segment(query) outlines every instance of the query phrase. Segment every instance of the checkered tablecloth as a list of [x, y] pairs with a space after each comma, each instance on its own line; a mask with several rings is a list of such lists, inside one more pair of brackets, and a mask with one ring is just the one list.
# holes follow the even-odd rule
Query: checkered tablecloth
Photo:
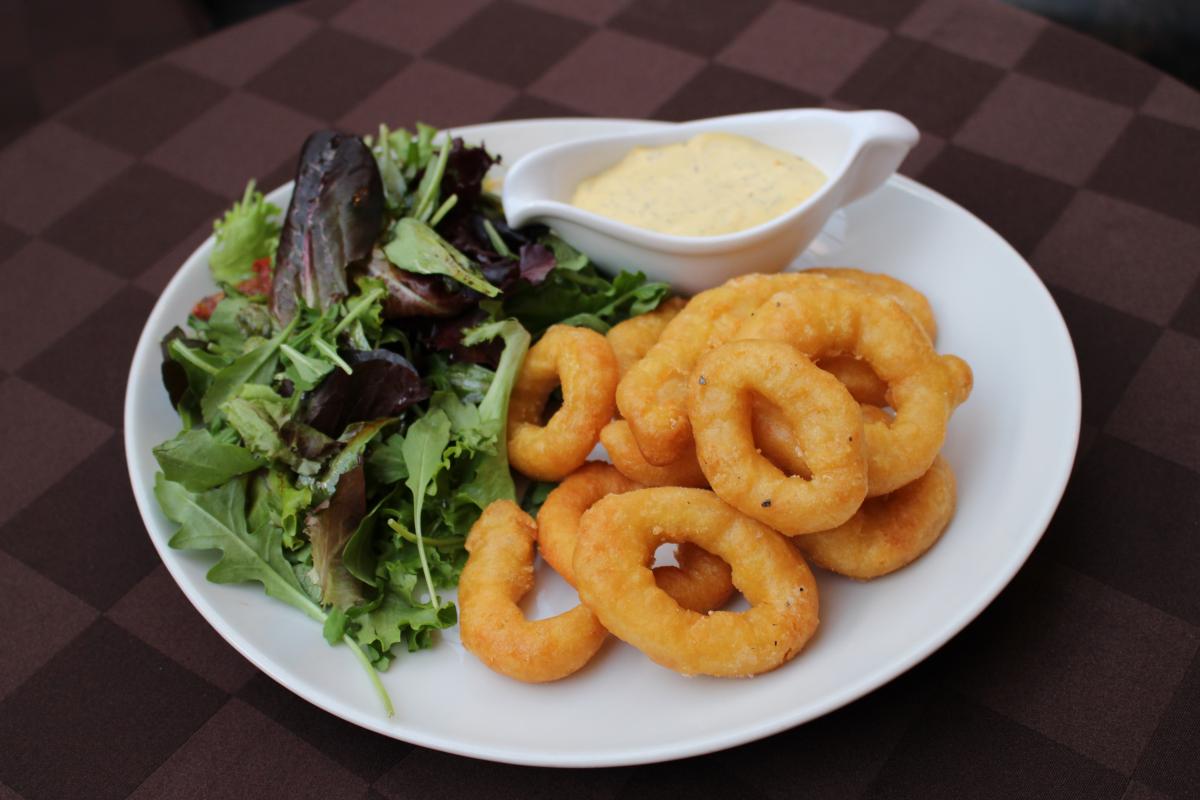
[[[832, 798], [1181, 798], [1200, 796], [1200, 97], [1152, 69], [1062, 28], [986, 0], [411, 0], [312, 3], [262, 17], [174, 52], [84, 99], [0, 153], [0, 798], [357, 798], [726, 796]], [[316, 709], [257, 672], [201, 621], [156, 558], [132, 501], [120, 436], [123, 386], [136, 337], [160, 289], [251, 175], [269, 188], [289, 178], [302, 137], [320, 125], [367, 131], [380, 122], [450, 125], [506, 118], [584, 114], [679, 119], [764, 108], [809, 105], [892, 108], [917, 122], [925, 136], [902, 170], [973, 210], [1028, 258], [1054, 293], [1074, 337], [1084, 381], [1084, 435], [1074, 477], [1046, 538], [1014, 582], [979, 620], [922, 665], [864, 700], [790, 732], [716, 755], [658, 766], [588, 771], [527, 770], [450, 756], [364, 732]]]

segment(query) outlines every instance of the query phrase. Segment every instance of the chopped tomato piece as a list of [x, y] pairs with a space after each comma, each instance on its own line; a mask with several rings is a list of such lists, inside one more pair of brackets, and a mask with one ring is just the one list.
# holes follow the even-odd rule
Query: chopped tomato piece
[[191, 313], [195, 317], [205, 321], [209, 320], [217, 305], [225, 296], [223, 292], [218, 292], [200, 300], [193, 308]]
[[253, 264], [254, 276], [240, 283], [236, 287], [238, 291], [248, 296], [265, 296], [269, 294], [272, 281], [272, 265], [268, 258], [257, 259]]

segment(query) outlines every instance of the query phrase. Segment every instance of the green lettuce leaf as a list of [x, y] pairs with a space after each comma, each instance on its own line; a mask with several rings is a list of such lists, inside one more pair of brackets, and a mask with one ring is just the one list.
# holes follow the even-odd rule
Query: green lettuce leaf
[[219, 414], [221, 406], [248, 384], [267, 384], [274, 375], [280, 345], [285, 341], [292, 330], [296, 317], [288, 326], [273, 338], [251, 349], [220, 370], [214, 375], [210, 384], [201, 401], [201, 409], [206, 422], [212, 422]]
[[298, 391], [309, 391], [318, 385], [328, 373], [336, 367], [334, 363], [322, 357], [307, 355], [284, 343], [280, 347], [280, 351], [288, 363], [284, 375], [291, 380]]
[[153, 451], [166, 479], [181, 484], [190, 491], [201, 492], [223, 484], [235, 477], [254, 470], [261, 466], [262, 462], [244, 447], [218, 440], [207, 429], [195, 428], [181, 433], [156, 447]]
[[426, 495], [431, 489], [436, 489], [435, 476], [445, 465], [444, 452], [449, 444], [451, 424], [449, 418], [441, 410], [432, 410], [417, 420], [409, 427], [401, 446], [401, 450], [408, 474], [405, 480], [413, 498], [415, 529], [420, 559], [430, 597], [436, 607], [439, 603], [423, 541], [422, 513]]
[[554, 323], [588, 327], [603, 333], [620, 321], [652, 310], [670, 294], [669, 284], [647, 281], [643, 273], [621, 272], [610, 281], [589, 265], [575, 271], [556, 267], [540, 285], [520, 284], [504, 298], [503, 314], [515, 317], [536, 337]]
[[235, 284], [253, 276], [253, 263], [262, 258], [274, 259], [279, 242], [281, 227], [278, 220], [282, 210], [265, 200], [264, 194], [255, 190], [255, 183], [252, 179], [247, 185], [242, 199], [214, 223], [215, 244], [209, 259], [210, 270], [218, 283]]
[[507, 418], [510, 394], [531, 340], [530, 334], [516, 320], [509, 319], [480, 326], [462, 338], [465, 345], [470, 346], [500, 336], [506, 344], [493, 379], [478, 408], [480, 424], [498, 432], [493, 450], [480, 456], [476, 463], [472, 480], [461, 487], [458, 494], [473, 503], [481, 510], [498, 498], [515, 500], [515, 489], [508, 463], [506, 439], [503, 433]]
[[229, 296], [219, 302], [209, 319], [205, 334], [210, 344], [210, 349], [231, 358], [241, 355], [244, 351], [247, 341], [255, 337], [267, 338], [271, 335], [271, 322], [268, 310], [264, 304], [253, 302], [243, 297]]
[[392, 239], [383, 249], [388, 260], [397, 267], [415, 273], [429, 275], [444, 275], [488, 297], [494, 297], [500, 294], [500, 290], [487, 281], [474, 263], [445, 240], [426, 224], [416, 219], [406, 217], [397, 221], [391, 230]]
[[190, 492], [181, 484], [169, 481], [161, 473], [156, 478], [155, 495], [167, 517], [181, 526], [169, 541], [171, 547], [181, 549], [220, 550], [223, 556], [208, 572], [208, 580], [217, 583], [260, 582], [269, 595], [293, 606], [318, 622], [324, 622], [325, 614], [304, 593], [282, 551], [279, 529], [270, 525], [253, 532], [247, 529], [246, 508], [246, 480], [239, 477], [205, 493]]
[[448, 628], [457, 622], [457, 610], [453, 604], [436, 607], [428, 603], [420, 603], [412, 598], [417, 578], [410, 574], [413, 586], [402, 593], [391, 588], [384, 594], [382, 603], [376, 608], [354, 618], [360, 626], [356, 636], [361, 643], [372, 645], [382, 653], [387, 653], [395, 644], [406, 643], [409, 652], [427, 648], [431, 643], [432, 630]]

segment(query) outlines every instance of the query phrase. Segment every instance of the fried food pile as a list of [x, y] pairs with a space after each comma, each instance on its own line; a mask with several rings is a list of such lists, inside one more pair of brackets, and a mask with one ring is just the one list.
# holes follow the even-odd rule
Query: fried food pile
[[[490, 668], [521, 681], [557, 681], [582, 668], [610, 633], [681, 674], [744, 678], [774, 669], [800, 652], [818, 628], [819, 590], [808, 564], [862, 581], [904, 568], [934, 545], [950, 523], [956, 503], [955, 475], [940, 453], [951, 414], [971, 394], [972, 372], [963, 359], [935, 351], [936, 321], [926, 297], [897, 278], [845, 268], [825, 268], [796, 273], [748, 275], [617, 325], [607, 333], [554, 325], [530, 351], [514, 388], [508, 422], [509, 457], [515, 468], [532, 479], [560, 481], [534, 519], [510, 501], [493, 503], [470, 531], [466, 545], [470, 556], [459, 585], [461, 641]], [[517, 605], [533, 584], [534, 550], [579, 592], [580, 605], [551, 619], [529, 621]], [[658, 547], [674, 542], [677, 565], [652, 567]], [[750, 605], [744, 612], [721, 610], [736, 589]], [[599, 440], [613, 464], [585, 461]], [[563, 403], [545, 420], [547, 401], [560, 385]]]

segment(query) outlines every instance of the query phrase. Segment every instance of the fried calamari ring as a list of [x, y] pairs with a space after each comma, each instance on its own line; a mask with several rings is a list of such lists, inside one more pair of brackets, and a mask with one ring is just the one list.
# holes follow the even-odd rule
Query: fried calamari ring
[[[915, 318], [932, 342], [937, 340], [937, 324], [930, 303], [924, 295], [906, 283], [889, 275], [842, 267], [811, 268], [805, 271], [846, 281], [861, 289], [874, 293], [892, 296]], [[818, 366], [832, 373], [840, 379], [860, 403], [878, 406], [887, 406], [886, 395], [887, 384], [879, 378], [867, 363], [850, 356], [833, 356], [817, 360]]]
[[939, 456], [925, 475], [890, 494], [868, 499], [856, 515], [838, 528], [797, 538], [793, 540], [814, 565], [852, 578], [867, 580], [898, 570], [920, 557], [938, 541], [953, 516], [956, 502], [956, 487], [954, 475], [946, 461]]
[[[613, 417], [615, 388], [618, 380], [617, 362], [605, 337], [589, 329], [555, 325], [548, 329], [539, 342], [528, 351], [511, 394], [508, 418], [508, 456], [513, 467], [523, 474], [539, 480], [560, 480], [582, 464], [597, 442], [600, 430]], [[543, 426], [541, 421], [549, 395], [560, 384], [563, 396], [563, 404]]]
[[633, 366], [620, 382], [617, 391], [617, 408], [633, 430], [638, 446], [649, 464], [667, 465], [684, 455], [691, 439], [691, 428], [687, 413], [688, 376], [700, 356], [731, 338], [745, 319], [774, 293], [784, 288], [829, 280], [815, 275], [782, 274], [778, 275], [749, 274], [735, 278], [720, 286], [695, 295], [663, 331], [658, 341], [642, 359]]
[[678, 297], [672, 297], [659, 305], [654, 311], [628, 319], [614, 326], [607, 332], [606, 336], [618, 362], [619, 374], [623, 377], [635, 363], [643, 358], [658, 340], [666, 326], [682, 309], [686, 304], [685, 299]]
[[[581, 599], [613, 634], [645, 652], [654, 662], [687, 675], [701, 674], [725, 677], [745, 677], [772, 670], [799, 653], [818, 627], [818, 592], [811, 572], [797, 550], [776, 532], [742, 515], [706, 490], [660, 486], [606, 497], [595, 504], [582, 518], [575, 567]], [[649, 567], [658, 546], [667, 541], [693, 543], [732, 564], [733, 582], [752, 606], [745, 612], [716, 611], [705, 615], [683, 608], [657, 585]]]
[[[646, 462], [626, 420], [615, 420], [601, 431], [601, 442], [616, 468], [625, 476], [647, 486], [676, 486], [696, 488], [709, 488], [708, 480], [704, 475], [696, 455], [694, 443], [689, 445], [682, 456], [669, 464], [658, 466]], [[795, 440], [785, 416], [775, 407], [755, 396], [752, 428], [754, 440], [760, 452], [788, 474], [810, 477], [802, 452]]]
[[681, 542], [675, 548], [676, 565], [662, 565], [652, 568], [656, 584], [682, 608], [692, 611], [702, 613], [718, 609], [728, 601], [734, 590], [730, 566], [721, 558], [690, 542]]
[[624, 476], [610, 465], [600, 462], [587, 462], [552, 490], [539, 510], [536, 523], [539, 553], [568, 584], [575, 585], [573, 565], [579, 520], [583, 513], [601, 498], [610, 494], [618, 494], [642, 488], [641, 484]]
[[805, 461], [803, 449], [797, 440], [786, 416], [779, 408], [758, 395], [754, 395], [752, 401], [752, 417], [751, 428], [754, 442], [758, 451], [785, 474], [791, 476], [799, 476], [806, 479], [811, 478], [811, 474]]
[[[621, 414], [629, 423], [646, 461], [658, 465], [669, 464], [684, 455], [691, 437], [691, 428], [687, 413], [688, 377], [700, 356], [732, 338], [746, 319], [776, 292], [808, 286], [849, 286], [864, 292], [893, 296], [933, 334], [936, 329], [928, 302], [920, 293], [895, 278], [847, 268], [823, 268], [802, 273], [750, 274], [735, 278], [718, 287], [697, 294], [665, 328], [654, 347], [624, 375], [617, 389], [617, 404]], [[875, 396], [864, 395], [863, 401], [878, 400]]]
[[892, 276], [882, 273], [873, 273], [854, 268], [842, 267], [818, 267], [805, 270], [807, 274], [818, 274], [848, 282], [863, 290], [892, 297], [915, 318], [932, 342], [937, 340], [937, 323], [928, 299], [921, 293], [908, 284]]
[[[834, 528], [852, 517], [862, 503], [867, 491], [867, 464], [864, 452], [863, 419], [861, 409], [838, 379], [816, 367], [792, 345], [776, 341], [735, 341], [722, 346], [702, 356], [693, 372], [688, 409], [693, 424], [698, 460], [716, 495], [743, 513], [789, 536]], [[754, 393], [784, 414], [812, 479], [786, 474], [757, 450], [752, 434]]]
[[[796, 440], [786, 416], [777, 408], [756, 395], [753, 404], [753, 417], [752, 428], [756, 447], [766, 458], [788, 475], [812, 478], [804, 458], [803, 449]], [[863, 403], [862, 408], [864, 424], [874, 421], [890, 424], [893, 417], [880, 407]]]
[[458, 596], [460, 633], [464, 646], [493, 670], [518, 680], [535, 683], [557, 680], [574, 673], [589, 661], [605, 640], [607, 633], [593, 613], [581, 605], [555, 617], [533, 621], [527, 620], [517, 603], [532, 587], [536, 530], [532, 519], [511, 501], [495, 501], [485, 510], [468, 535], [466, 548], [470, 554], [459, 581]]
[[[543, 558], [571, 585], [576, 585], [573, 562], [577, 541], [580, 518], [594, 503], [606, 496], [643, 488], [640, 484], [622, 475], [612, 465], [592, 461], [577, 470], [550, 493], [539, 512], [537, 521], [539, 550]], [[675, 555], [679, 566], [661, 566], [654, 569], [655, 578], [659, 585], [683, 607], [698, 611], [705, 611], [722, 606], [733, 592], [729, 566], [720, 559], [691, 544], [685, 543], [677, 546]]]
[[850, 353], [867, 361], [888, 386], [888, 403], [896, 412], [893, 422], [867, 421], [865, 428], [868, 469], [868, 496], [886, 495], [926, 473], [943, 444], [949, 416], [970, 392], [970, 369], [960, 358], [939, 356], [915, 319], [890, 297], [829, 286], [809, 287], [775, 294], [742, 327], [736, 338], [748, 340], [763, 339], [787, 342], [811, 358]]
[[880, 379], [868, 363], [850, 356], [832, 356], [815, 360], [816, 365], [837, 377], [847, 388], [852, 396], [860, 403], [881, 407], [887, 405], [886, 393], [888, 385]]
[[614, 420], [601, 430], [600, 440], [616, 468], [624, 475], [646, 486], [676, 486], [700, 488], [708, 487], [708, 483], [696, 457], [694, 446], [689, 445], [680, 457], [665, 465], [655, 465], [646, 461], [638, 446], [628, 422], [624, 420]]

